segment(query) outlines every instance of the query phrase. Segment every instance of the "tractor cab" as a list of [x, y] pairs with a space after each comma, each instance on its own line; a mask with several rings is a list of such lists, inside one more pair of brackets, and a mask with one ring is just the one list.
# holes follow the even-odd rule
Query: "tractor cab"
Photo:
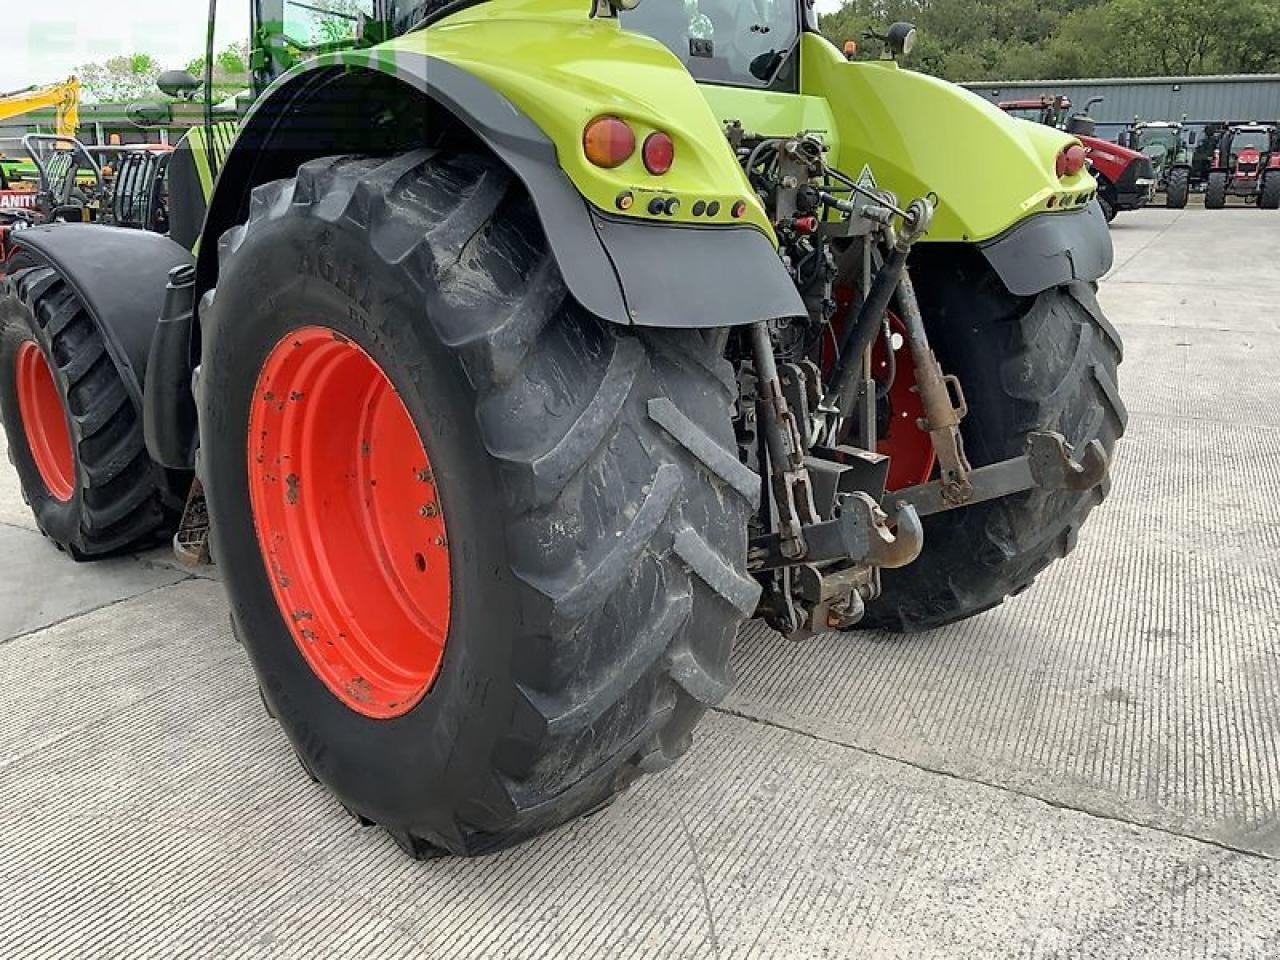
[[620, 14], [624, 29], [653, 37], [673, 52], [699, 81], [763, 88], [795, 88], [799, 64], [795, 47], [802, 31], [796, 4], [787, 0], [696, 0], [690, 3], [648, 3]]
[[1070, 99], [1062, 95], [1053, 96], [1043, 95], [1039, 98], [1010, 101], [1002, 101], [998, 105], [1001, 110], [1017, 118], [1061, 129], [1065, 127], [1071, 105]]
[[1267, 159], [1277, 150], [1277, 128], [1269, 125], [1256, 124], [1235, 126], [1228, 129], [1218, 147], [1218, 165], [1234, 169], [1239, 176], [1258, 176], [1261, 169], [1265, 167]]
[[1212, 164], [1206, 196], [1206, 206], [1213, 210], [1224, 206], [1227, 195], [1250, 199], [1265, 209], [1280, 209], [1280, 127], [1274, 124], [1243, 123], [1229, 125], [1213, 151]]
[[1120, 137], [1119, 143], [1123, 146], [1143, 152], [1159, 165], [1163, 160], [1184, 154], [1194, 138], [1194, 134], [1186, 130], [1183, 123], [1171, 121], [1139, 121], [1135, 120]]
[[1179, 209], [1185, 206], [1192, 180], [1192, 162], [1191, 145], [1195, 140], [1195, 134], [1185, 128], [1184, 122], [1168, 121], [1140, 121], [1135, 118], [1119, 139], [1120, 145], [1140, 152], [1149, 158], [1154, 168], [1158, 183], [1157, 189], [1165, 191], [1167, 206]]
[[1018, 118], [1060, 129], [1080, 137], [1093, 137], [1096, 133], [1096, 121], [1089, 115], [1093, 105], [1103, 101], [1102, 97], [1090, 98], [1082, 112], [1072, 114], [1072, 100], [1064, 95], [1042, 95], [1038, 98], [999, 102], [998, 106], [1003, 111]]

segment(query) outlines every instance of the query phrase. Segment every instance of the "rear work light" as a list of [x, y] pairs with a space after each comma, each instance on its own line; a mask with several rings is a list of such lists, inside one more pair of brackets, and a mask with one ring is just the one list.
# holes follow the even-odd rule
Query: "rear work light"
[[1086, 152], [1084, 147], [1078, 143], [1070, 145], [1058, 154], [1056, 161], [1056, 173], [1059, 178], [1064, 179], [1076, 175], [1084, 168], [1086, 160]]
[[674, 163], [675, 153], [675, 146], [670, 136], [662, 132], [655, 132], [646, 139], [643, 148], [642, 153], [644, 164], [650, 174], [660, 176], [668, 173]]
[[625, 121], [617, 117], [605, 116], [591, 121], [585, 129], [583, 140], [585, 154], [590, 162], [596, 166], [607, 169], [613, 169], [625, 162], [634, 154], [636, 146], [635, 133]]

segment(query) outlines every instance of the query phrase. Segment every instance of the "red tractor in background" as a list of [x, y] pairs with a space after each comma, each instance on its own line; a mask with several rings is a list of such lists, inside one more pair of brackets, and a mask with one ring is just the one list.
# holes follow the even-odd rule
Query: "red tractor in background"
[[1098, 183], [1098, 199], [1107, 221], [1113, 220], [1117, 212], [1138, 209], [1147, 205], [1154, 196], [1158, 179], [1151, 159], [1142, 153], [1096, 137], [1096, 122], [1088, 115], [1091, 107], [1102, 100], [1100, 96], [1089, 100], [1081, 113], [1071, 114], [1072, 101], [1064, 95], [1051, 96], [1043, 95], [1039, 98], [999, 102], [999, 109], [1019, 118], [1056, 127], [1077, 136], [1085, 148], [1090, 169]]
[[1250, 123], [1229, 125], [1214, 151], [1205, 196], [1205, 208], [1222, 209], [1229, 195], [1253, 200], [1262, 209], [1280, 209], [1280, 127], [1273, 124]]

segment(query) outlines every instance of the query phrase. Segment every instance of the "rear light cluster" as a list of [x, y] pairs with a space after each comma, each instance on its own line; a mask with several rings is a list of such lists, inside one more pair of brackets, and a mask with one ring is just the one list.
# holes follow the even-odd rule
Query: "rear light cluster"
[[[626, 120], [611, 114], [595, 118], [586, 125], [583, 135], [584, 152], [590, 164], [603, 169], [617, 169], [636, 155], [638, 139], [636, 132]], [[649, 134], [639, 148], [640, 158], [649, 175], [660, 177], [670, 172], [676, 160], [676, 145], [670, 134], [659, 130]], [[640, 207], [652, 216], [675, 217], [681, 210], [681, 199], [673, 196], [652, 196]], [[719, 200], [695, 199], [690, 209], [694, 217], [718, 218], [724, 208]], [[614, 201], [619, 210], [626, 212], [637, 208], [637, 198], [632, 190], [623, 190]], [[738, 200], [727, 208], [732, 219], [744, 219], [750, 210], [746, 201]]]
[[[602, 116], [591, 121], [585, 129], [583, 141], [585, 154], [593, 165], [606, 169], [615, 169], [635, 155], [637, 140], [635, 132], [625, 120], [614, 116]], [[675, 161], [675, 145], [673, 139], [666, 133], [659, 131], [648, 135], [640, 152], [646, 170], [652, 175], [661, 176], [669, 172]]]
[[1057, 155], [1055, 168], [1057, 176], [1062, 180], [1076, 175], [1084, 168], [1087, 157], [1085, 149], [1080, 143], [1072, 143], [1065, 148]]
[[596, 166], [606, 169], [616, 168], [629, 159], [635, 152], [636, 140], [634, 132], [628, 124], [616, 117], [601, 117], [591, 122], [584, 131], [584, 150], [589, 161]]

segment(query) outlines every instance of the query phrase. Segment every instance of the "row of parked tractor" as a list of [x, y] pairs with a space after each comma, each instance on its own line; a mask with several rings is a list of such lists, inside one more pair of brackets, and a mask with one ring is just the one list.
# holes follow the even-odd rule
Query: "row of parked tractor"
[[1000, 108], [1025, 120], [1051, 125], [1076, 135], [1085, 147], [1090, 168], [1099, 184], [1098, 199], [1109, 222], [1119, 212], [1148, 206], [1162, 193], [1166, 207], [1185, 208], [1192, 193], [1202, 193], [1206, 210], [1224, 209], [1230, 196], [1265, 209], [1280, 210], [1280, 122], [1238, 121], [1210, 123], [1198, 131], [1183, 121], [1134, 119], [1114, 143], [1097, 136], [1097, 125], [1089, 110], [1103, 98], [1092, 98], [1080, 112], [1073, 112], [1070, 98], [1045, 96], [1036, 99], [1001, 102]]

